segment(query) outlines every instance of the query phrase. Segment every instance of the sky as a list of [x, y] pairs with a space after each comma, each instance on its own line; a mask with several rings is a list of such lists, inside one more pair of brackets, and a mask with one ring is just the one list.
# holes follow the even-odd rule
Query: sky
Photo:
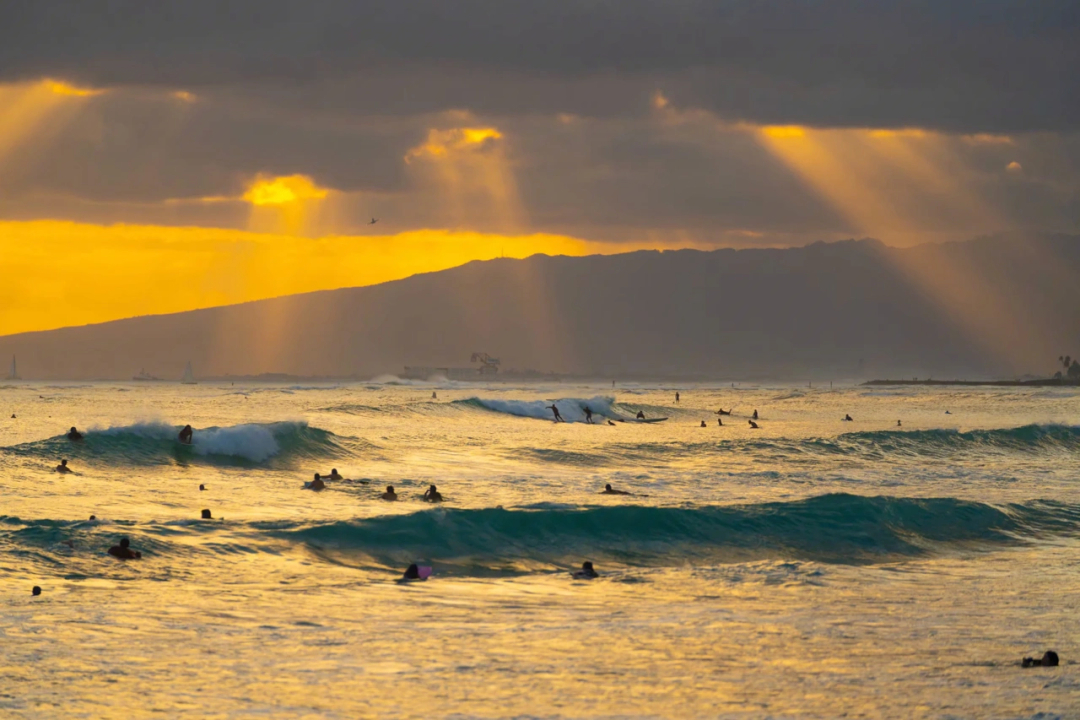
[[0, 335], [385, 281], [503, 255], [615, 253], [644, 248], [797, 246], [820, 240], [873, 237], [897, 247], [1001, 233], [1080, 232], [1080, 5], [1070, 1], [938, 0], [900, 2], [740, 0], [413, 0], [409, 2], [193, 0], [186, 2], [12, 0], [0, 5]]

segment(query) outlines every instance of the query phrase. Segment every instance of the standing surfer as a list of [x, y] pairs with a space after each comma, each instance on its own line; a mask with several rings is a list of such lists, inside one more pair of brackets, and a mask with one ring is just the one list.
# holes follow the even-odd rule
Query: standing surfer
[[587, 424], [593, 424], [592, 413], [591, 409], [585, 405], [583, 409], [585, 414]]
[[193, 430], [190, 425], [186, 425], [179, 433], [178, 438], [181, 444], [189, 445], [193, 444]]
[[545, 408], [553, 411], [554, 417], [554, 422], [558, 423], [559, 422], [564, 422], [564, 421], [556, 405], [555, 406], [554, 402], [552, 406], [548, 406]]

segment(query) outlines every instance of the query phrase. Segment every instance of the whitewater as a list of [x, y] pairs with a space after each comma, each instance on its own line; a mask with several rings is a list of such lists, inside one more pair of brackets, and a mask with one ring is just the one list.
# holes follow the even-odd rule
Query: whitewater
[[[1070, 388], [884, 388], [738, 384], [404, 382], [381, 377], [368, 383], [318, 385], [16, 382], [0, 387], [0, 643], [0, 717], [551, 718], [1067, 718], [1080, 716], [1080, 496], [1080, 393]], [[1057, 650], [1061, 667], [1020, 670], [1020, 658]], [[120, 562], [105, 552], [124, 536], [144, 557]], [[400, 584], [402, 571], [413, 562], [433, 568], [427, 582]], [[334, 468], [345, 477], [314, 493], [303, 483]], [[575, 580], [570, 573], [588, 559], [601, 573], [596, 581]], [[194, 444], [182, 446], [175, 437], [186, 423], [194, 426]], [[446, 502], [425, 504], [422, 493], [435, 483]], [[398, 503], [379, 499], [387, 485], [396, 487]], [[73, 424], [85, 435], [80, 443], [65, 437]], [[631, 495], [602, 495], [606, 483]], [[637, 412], [665, 422], [636, 424]], [[64, 458], [74, 473], [52, 472]], [[552, 422], [552, 403], [566, 422]]]

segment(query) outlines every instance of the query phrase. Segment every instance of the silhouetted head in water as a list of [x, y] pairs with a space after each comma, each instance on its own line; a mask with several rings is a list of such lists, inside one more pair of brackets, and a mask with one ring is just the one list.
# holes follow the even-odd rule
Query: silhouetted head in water
[[202, 519], [212, 519], [211, 512], [209, 509], [204, 509], [201, 511], [201, 515]]
[[91, 515], [89, 518], [90, 521], [95, 521], [97, 520], [96, 515]]
[[382, 499], [386, 500], [397, 501], [397, 496], [393, 486], [392, 485], [388, 485], [385, 492], [381, 497]]
[[343, 478], [338, 472], [337, 468], [332, 468], [329, 478], [333, 480], [339, 480]]
[[141, 558], [141, 553], [130, 550], [130, 541], [126, 536], [120, 539], [118, 546], [109, 547], [108, 553], [113, 556], [122, 559], [136, 559]]
[[39, 596], [42, 592], [40, 587], [38, 586], [33, 586], [32, 591], [32, 595], [35, 596]]
[[441, 493], [439, 493], [436, 486], [433, 483], [424, 494], [424, 500], [431, 502], [441, 502], [443, 499]]
[[591, 561], [583, 562], [581, 570], [574, 572], [573, 577], [580, 579], [592, 579], [598, 577], [598, 574], [595, 570]]
[[202, 484], [199, 485], [199, 490], [202, 491], [206, 490], [205, 489], [205, 486]]
[[1023, 659], [1022, 663], [1022, 667], [1056, 667], [1060, 664], [1058, 654], [1054, 651], [1050, 650], [1045, 652], [1041, 659], [1037, 659], [1028, 657]]
[[700, 424], [700, 427], [705, 428], [706, 426], [706, 424], [704, 420], [702, 420]]
[[67, 436], [71, 440], [83, 440], [83, 436], [74, 426], [71, 427]]
[[605, 485], [605, 491], [611, 492], [613, 489], [610, 483], [609, 483]]

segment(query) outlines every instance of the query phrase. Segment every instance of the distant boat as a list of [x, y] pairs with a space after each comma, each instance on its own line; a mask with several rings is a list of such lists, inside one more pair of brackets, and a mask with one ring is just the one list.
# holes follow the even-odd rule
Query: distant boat
[[20, 380], [17, 370], [16, 359], [14, 355], [13, 355], [10, 372], [6, 380]]
[[180, 382], [183, 384], [198, 384], [194, 377], [193, 372], [192, 365], [190, 361], [188, 361], [185, 368], [184, 373], [182, 377]]
[[141, 369], [137, 375], [133, 376], [132, 380], [137, 381], [161, 381], [161, 378], [152, 375], [146, 372], [145, 369]]

